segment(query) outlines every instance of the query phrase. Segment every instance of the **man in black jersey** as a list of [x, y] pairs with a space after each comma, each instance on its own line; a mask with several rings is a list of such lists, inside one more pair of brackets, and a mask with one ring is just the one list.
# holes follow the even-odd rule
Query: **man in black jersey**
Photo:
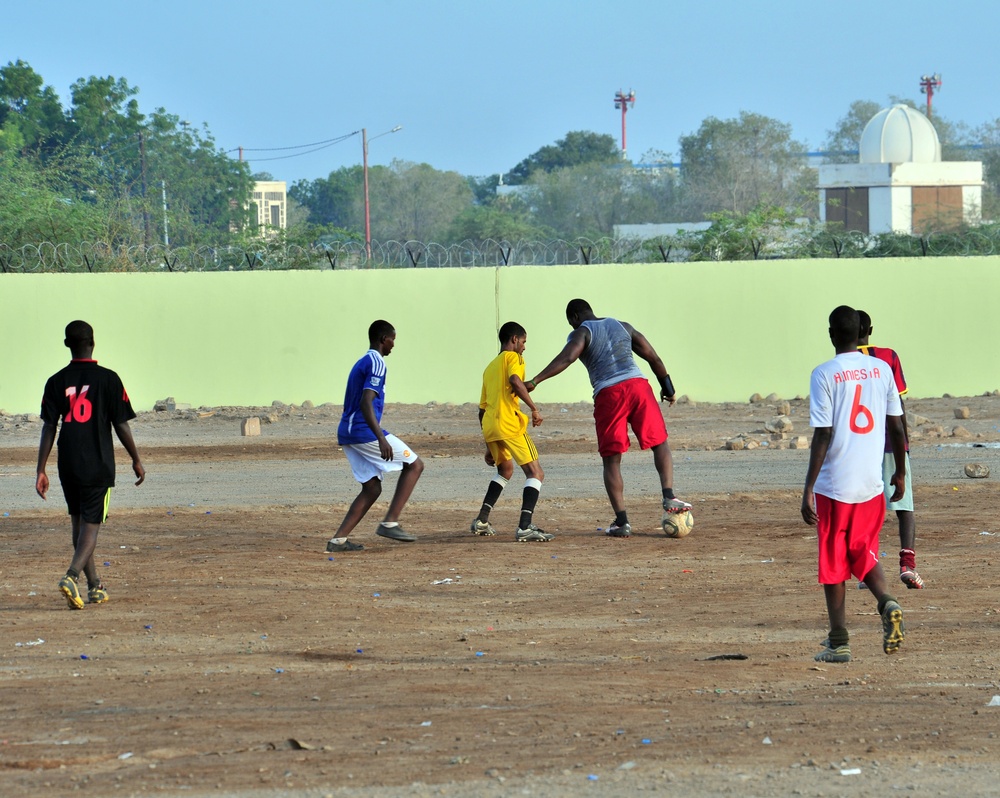
[[45, 468], [59, 426], [58, 451], [58, 473], [71, 518], [74, 554], [71, 564], [58, 586], [72, 610], [85, 607], [78, 585], [79, 574], [83, 571], [88, 581], [88, 599], [90, 603], [105, 603], [109, 597], [97, 574], [93, 557], [100, 525], [106, 520], [110, 493], [115, 481], [114, 449], [111, 434], [112, 427], [131, 458], [137, 486], [143, 482], [145, 474], [128, 422], [135, 415], [121, 380], [115, 372], [101, 366], [93, 359], [94, 339], [91, 324], [77, 320], [66, 326], [64, 344], [71, 350], [72, 362], [47, 380], [42, 400], [41, 417], [44, 423], [40, 441], [36, 475], [36, 491], [44, 501], [50, 484]]

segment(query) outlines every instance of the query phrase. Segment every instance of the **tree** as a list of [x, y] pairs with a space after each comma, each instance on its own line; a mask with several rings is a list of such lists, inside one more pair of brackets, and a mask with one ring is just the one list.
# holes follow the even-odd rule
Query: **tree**
[[18, 151], [37, 148], [49, 153], [66, 142], [67, 127], [64, 112], [52, 86], [43, 86], [43, 79], [25, 62], [19, 59], [0, 68], [0, 150], [11, 150]]
[[507, 176], [506, 182], [510, 185], [518, 185], [526, 183], [532, 176], [539, 172], [552, 172], [559, 169], [595, 163], [602, 164], [611, 164], [622, 161], [613, 136], [583, 131], [570, 132], [554, 144], [543, 147], [511, 169]]
[[472, 204], [472, 193], [465, 178], [455, 172], [441, 172], [428, 165], [394, 160], [390, 167], [369, 168], [369, 186], [372, 238], [381, 241], [394, 240], [443, 241], [456, 218]]
[[470, 241], [481, 243], [487, 240], [512, 242], [548, 239], [554, 236], [553, 231], [536, 223], [529, 207], [519, 196], [498, 196], [490, 205], [475, 205], [468, 208], [456, 217], [447, 235], [447, 242], [452, 243]]
[[681, 137], [683, 204], [687, 218], [693, 220], [706, 218], [707, 214], [722, 211], [744, 214], [761, 205], [800, 209], [815, 205], [814, 191], [815, 181], [814, 170], [809, 169], [803, 157], [805, 146], [791, 138], [791, 128], [788, 124], [760, 115], [744, 111], [737, 119], [722, 120], [712, 117], [707, 118], [696, 133]]
[[329, 225], [362, 233], [364, 227], [363, 208], [363, 166], [342, 167], [342, 168], [330, 173], [327, 178], [318, 178], [312, 181], [300, 180], [295, 182], [289, 190], [288, 195], [308, 210], [310, 223], [318, 225]]
[[839, 120], [835, 128], [828, 132], [828, 137], [824, 145], [827, 154], [825, 162], [830, 164], [845, 163], [857, 163], [860, 140], [865, 127], [872, 117], [880, 111], [881, 107], [878, 103], [868, 100], [858, 100], [851, 104], [846, 115]]

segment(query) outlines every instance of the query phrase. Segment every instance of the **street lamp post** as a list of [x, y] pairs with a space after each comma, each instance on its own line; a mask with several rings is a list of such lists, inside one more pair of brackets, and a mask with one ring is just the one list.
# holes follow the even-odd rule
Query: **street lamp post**
[[[369, 191], [368, 168], [368, 148], [369, 140], [367, 136], [367, 128], [362, 128], [363, 158], [364, 202], [365, 226], [365, 243], [366, 259], [370, 261], [372, 253], [371, 248], [370, 210]], [[372, 137], [371, 141], [382, 136], [397, 132], [403, 128], [400, 124], [389, 130]]]

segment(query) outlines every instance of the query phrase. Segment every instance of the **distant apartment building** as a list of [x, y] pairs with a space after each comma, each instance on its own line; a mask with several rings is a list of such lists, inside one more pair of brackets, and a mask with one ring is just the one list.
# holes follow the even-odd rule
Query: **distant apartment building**
[[257, 181], [254, 188], [251, 206], [251, 220], [255, 219], [258, 228], [263, 228], [264, 235], [274, 235], [277, 230], [285, 229], [287, 225], [287, 185], [285, 181]]

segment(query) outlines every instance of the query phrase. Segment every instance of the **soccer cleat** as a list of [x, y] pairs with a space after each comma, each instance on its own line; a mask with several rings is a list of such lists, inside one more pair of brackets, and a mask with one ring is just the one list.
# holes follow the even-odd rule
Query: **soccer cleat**
[[109, 599], [109, 595], [103, 584], [99, 584], [88, 589], [88, 603], [93, 604], [98, 604], [107, 602]]
[[77, 581], [67, 574], [58, 582], [58, 587], [65, 597], [69, 608], [78, 610], [84, 608], [84, 602], [80, 594]]
[[622, 538], [626, 538], [630, 536], [631, 532], [631, 526], [627, 522], [621, 526], [614, 522], [612, 522], [607, 529], [605, 533], [608, 536]]
[[900, 580], [905, 584], [908, 589], [922, 589], [924, 586], [924, 581], [914, 568], [901, 567]]
[[497, 534], [495, 528], [487, 521], [480, 521], [478, 518], [473, 521], [470, 527], [472, 534], [479, 536], [494, 536]]
[[676, 499], [664, 499], [662, 505], [665, 512], [674, 513], [686, 512], [692, 509], [692, 504], [680, 500]]
[[888, 601], [881, 614], [883, 630], [883, 649], [886, 654], [891, 654], [896, 652], [902, 644], [904, 637], [903, 613], [899, 604], [894, 601]]
[[339, 552], [358, 551], [363, 550], [364, 546], [348, 540], [341, 543], [336, 543], [331, 540], [326, 544], [326, 552]]
[[819, 662], [844, 663], [851, 661], [851, 652], [848, 644], [833, 648], [827, 644], [824, 650], [814, 656], [814, 660]]
[[868, 589], [867, 585], [863, 580], [859, 580], [857, 584], [857, 589], [862, 590]]
[[555, 535], [544, 531], [531, 524], [525, 529], [520, 529], [516, 530], [515, 537], [516, 542], [547, 542], [553, 540]]
[[376, 533], [379, 536], [402, 542], [414, 542], [417, 538], [413, 535], [407, 532], [399, 525], [388, 527], [384, 522], [379, 524]]

